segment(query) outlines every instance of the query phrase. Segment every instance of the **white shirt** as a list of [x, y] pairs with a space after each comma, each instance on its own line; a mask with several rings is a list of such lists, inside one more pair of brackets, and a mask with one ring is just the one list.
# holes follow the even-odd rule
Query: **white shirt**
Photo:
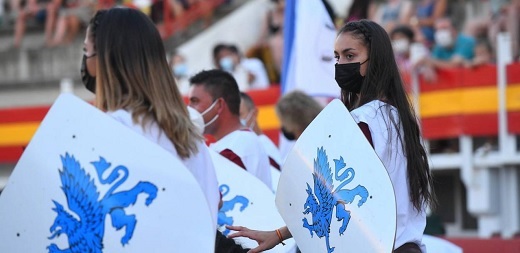
[[133, 123], [132, 116], [130, 112], [121, 109], [119, 110], [106, 113], [124, 125], [162, 147], [183, 162], [183, 163], [193, 175], [201, 187], [213, 218], [215, 229], [217, 223], [218, 207], [220, 196], [215, 170], [207, 147], [203, 141], [197, 143], [198, 154], [191, 154], [189, 158], [183, 159], [179, 156], [173, 144], [154, 121], [148, 124], [145, 129], [139, 124]]
[[[381, 101], [376, 100], [368, 103], [352, 111], [351, 114], [357, 123], [363, 122], [368, 125], [376, 153], [382, 161], [388, 172], [395, 191], [397, 212], [397, 228], [394, 248], [396, 249], [406, 243], [411, 242], [415, 243], [421, 247], [422, 252], [426, 252], [425, 246], [422, 243], [422, 237], [426, 224], [426, 216], [425, 207], [420, 213], [415, 209], [410, 198], [410, 191], [407, 179], [407, 161], [403, 150], [401, 141], [397, 136], [397, 130], [390, 119], [390, 114], [397, 121], [400, 119], [396, 108]], [[401, 129], [401, 137], [403, 133]]]
[[271, 189], [271, 175], [269, 161], [268, 157], [257, 136], [254, 132], [247, 130], [235, 130], [222, 138], [216, 142], [211, 144], [209, 147], [219, 153], [227, 149], [231, 150], [235, 154], [240, 158], [247, 171], [255, 176], [263, 182]]
[[280, 152], [276, 146], [271, 140], [271, 139], [264, 134], [262, 134], [258, 136], [259, 140], [267, 154], [270, 159], [271, 159], [281, 168], [282, 165], [281, 160]]
[[250, 85], [250, 89], [264, 89], [269, 87], [269, 81], [268, 77], [267, 72], [263, 63], [259, 59], [255, 58], [244, 58], [242, 59], [241, 60], [240, 65], [254, 76], [254, 80]]

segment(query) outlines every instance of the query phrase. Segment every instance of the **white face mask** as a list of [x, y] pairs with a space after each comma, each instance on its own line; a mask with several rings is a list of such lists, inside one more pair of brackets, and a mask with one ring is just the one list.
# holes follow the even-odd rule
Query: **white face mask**
[[240, 121], [242, 125], [247, 127], [251, 129], [253, 128], [255, 122], [253, 121], [248, 127], [247, 123], [251, 118], [253, 116], [253, 112], [255, 111], [251, 110], [248, 114], [245, 119], [240, 119]]
[[219, 64], [222, 69], [223, 70], [228, 72], [232, 72], [234, 68], [234, 64], [233, 59], [231, 56], [227, 56], [220, 59]]
[[409, 52], [410, 43], [409, 42], [407, 39], [398, 39], [392, 41], [392, 45], [395, 53], [398, 54], [405, 54]]
[[204, 121], [202, 116], [198, 111], [193, 108], [189, 106], [187, 107], [191, 121], [193, 122], [199, 133], [199, 134], [203, 134], [204, 130]]
[[453, 40], [452, 35], [449, 29], [441, 29], [437, 31], [436, 30], [434, 37], [435, 37], [435, 41], [439, 46], [444, 47], [449, 47], [453, 45]]
[[186, 64], [184, 63], [179, 63], [181, 64], [176, 64], [173, 68], [174, 75], [177, 77], [186, 77], [188, 74], [188, 68]]
[[[208, 107], [205, 111], [200, 114], [204, 117], [204, 115], [210, 111], [210, 110], [214, 108], [218, 100], [215, 100], [210, 107]], [[219, 114], [216, 115], [208, 122], [204, 124], [204, 128], [205, 128], [217, 120], [219, 116]]]

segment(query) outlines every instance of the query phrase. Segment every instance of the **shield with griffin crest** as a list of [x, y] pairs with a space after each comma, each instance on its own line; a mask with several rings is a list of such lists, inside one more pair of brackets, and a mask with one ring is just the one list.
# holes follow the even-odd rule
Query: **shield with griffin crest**
[[68, 93], [60, 96], [51, 108], [18, 162], [0, 198], [0, 252], [197, 252], [214, 252], [215, 230], [214, 221], [202, 191], [193, 176], [178, 158], [82, 100]]
[[[244, 226], [262, 230], [273, 230], [285, 225], [284, 222], [276, 208], [275, 201], [275, 197], [271, 189], [256, 177], [211, 149], [210, 153], [215, 167], [217, 178], [219, 182], [223, 203], [218, 215], [218, 225], [220, 230], [224, 235], [228, 235], [233, 232], [226, 229], [225, 225], [233, 225]], [[285, 246], [280, 245], [266, 252], [273, 252], [282, 253], [295, 251], [295, 241], [292, 239], [287, 241]], [[235, 240], [245, 248], [253, 248], [259, 245], [255, 241], [245, 238], [236, 238]]]
[[336, 99], [329, 103], [300, 136], [287, 158], [283, 166], [276, 196], [276, 204], [279, 211], [302, 252], [348, 252], [387, 253], [393, 251], [396, 227], [396, 205], [393, 187], [386, 169], [352, 117], [342, 102]]

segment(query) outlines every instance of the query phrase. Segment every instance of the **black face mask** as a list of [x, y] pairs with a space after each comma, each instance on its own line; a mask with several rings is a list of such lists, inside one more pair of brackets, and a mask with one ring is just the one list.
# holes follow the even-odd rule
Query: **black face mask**
[[[95, 94], [96, 82], [96, 78], [90, 75], [90, 73], [88, 72], [86, 64], [87, 56], [83, 55], [82, 63], [81, 68], [81, 75], [82, 81], [86, 89]], [[95, 55], [90, 56], [91, 57]]]
[[286, 139], [290, 140], [291, 141], [295, 140], [296, 138], [294, 134], [290, 132], [289, 132], [283, 127], [282, 126], [281, 131]]
[[335, 79], [341, 89], [346, 91], [355, 93], [359, 93], [364, 80], [364, 77], [360, 73], [360, 66], [368, 61], [368, 58], [364, 63], [354, 62], [356, 63], [336, 64], [335, 67]]

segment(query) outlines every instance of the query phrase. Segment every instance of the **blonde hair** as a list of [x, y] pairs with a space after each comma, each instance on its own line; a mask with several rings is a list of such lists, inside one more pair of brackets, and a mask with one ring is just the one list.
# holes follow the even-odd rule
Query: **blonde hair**
[[150, 122], [156, 122], [172, 143], [181, 158], [187, 158], [192, 154], [198, 152], [197, 143], [203, 139], [189, 118], [188, 112], [166, 60], [164, 47], [159, 33], [149, 18], [140, 12], [132, 9], [124, 8], [115, 8], [105, 11], [98, 11], [89, 25], [90, 37], [94, 43], [97, 56], [96, 73], [96, 106], [102, 110], [111, 111], [122, 109], [131, 111], [134, 123], [140, 123], [143, 128]]
[[290, 127], [302, 133], [306, 128], [314, 119], [321, 111], [323, 108], [318, 102], [311, 97], [300, 91], [295, 90], [286, 94], [277, 102], [276, 107], [276, 111], [281, 118], [283, 118], [286, 123], [290, 124]]

